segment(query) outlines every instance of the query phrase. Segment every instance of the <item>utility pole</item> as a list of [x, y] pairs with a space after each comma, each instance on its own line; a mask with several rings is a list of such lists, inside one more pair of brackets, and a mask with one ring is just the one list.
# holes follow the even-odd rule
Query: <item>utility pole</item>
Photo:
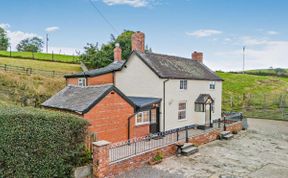
[[46, 53], [48, 53], [48, 44], [49, 38], [48, 33], [46, 33]]
[[246, 48], [247, 47], [243, 46], [243, 69], [242, 73], [245, 74], [245, 52]]
[[9, 46], [10, 52], [10, 57], [12, 57], [11, 45]]

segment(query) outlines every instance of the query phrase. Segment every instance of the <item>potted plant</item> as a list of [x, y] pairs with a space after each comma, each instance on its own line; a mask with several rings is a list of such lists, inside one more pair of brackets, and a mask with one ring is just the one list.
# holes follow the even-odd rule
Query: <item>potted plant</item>
[[164, 157], [162, 152], [157, 152], [157, 153], [149, 162], [150, 165], [153, 165], [158, 164], [162, 162], [163, 158]]

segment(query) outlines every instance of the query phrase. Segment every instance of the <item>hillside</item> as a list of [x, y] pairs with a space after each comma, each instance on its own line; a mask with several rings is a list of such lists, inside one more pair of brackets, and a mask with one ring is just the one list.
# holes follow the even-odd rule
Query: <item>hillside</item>
[[53, 71], [65, 73], [73, 73], [81, 71], [80, 64], [72, 64], [55, 62], [43, 61], [36, 60], [22, 59], [16, 58], [0, 57], [0, 65], [4, 65], [4, 64], [21, 67], [28, 68], [43, 70]]
[[78, 56], [69, 55], [59, 54], [39, 53], [41, 52], [36, 53], [28, 52], [11, 52], [11, 53], [8, 51], [0, 51], [0, 56], [3, 57], [17, 58], [28, 59], [38, 60], [47, 61], [52, 61], [70, 63], [79, 63], [79, 59]]
[[59, 91], [65, 86], [65, 82], [64, 78], [47, 77], [43, 76], [33, 75], [32, 76], [22, 75], [12, 73], [8, 73], [0, 71], [0, 103], [2, 104], [33, 105], [31, 106], [38, 105], [44, 101], [54, 94]]
[[288, 119], [288, 97], [287, 93], [288, 89], [288, 78], [284, 77], [264, 76], [260, 76], [245, 74], [238, 74], [218, 72], [217, 73], [220, 77], [224, 79], [223, 88], [223, 111], [239, 111], [243, 112], [246, 116], [263, 118], [276, 119]]
[[[34, 60], [13, 58], [8, 58], [0, 57], [0, 103], [5, 104], [30, 105], [37, 106], [44, 101], [62, 89], [65, 85], [65, 80], [63, 74], [74, 73], [81, 71], [80, 64], [74, 64], [54, 62]], [[30, 69], [32, 71], [32, 75], [27, 75], [27, 69]], [[6, 68], [2, 67], [6, 65]], [[57, 75], [50, 75], [55, 74]]]

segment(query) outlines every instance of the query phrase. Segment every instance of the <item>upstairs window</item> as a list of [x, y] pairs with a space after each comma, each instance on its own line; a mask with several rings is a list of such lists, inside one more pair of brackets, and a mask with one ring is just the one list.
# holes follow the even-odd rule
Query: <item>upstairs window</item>
[[186, 102], [180, 102], [178, 106], [178, 120], [181, 120], [186, 119]]
[[211, 82], [210, 81], [209, 88], [213, 90], [217, 87], [216, 86], [215, 81]]
[[187, 80], [180, 80], [180, 90], [187, 90]]
[[79, 78], [78, 81], [78, 86], [82, 86], [80, 87], [86, 86], [86, 78]]

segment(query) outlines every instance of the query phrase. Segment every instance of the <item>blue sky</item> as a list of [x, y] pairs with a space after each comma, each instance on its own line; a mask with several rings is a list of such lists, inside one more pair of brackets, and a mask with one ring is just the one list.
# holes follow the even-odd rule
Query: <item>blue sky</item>
[[152, 48], [154, 52], [189, 57], [193, 51], [204, 51], [204, 63], [214, 70], [242, 70], [242, 47], [246, 45], [246, 69], [277, 67], [283, 67], [288, 68], [288, 25], [287, 21], [288, 15], [288, 2], [283, 0], [255, 0], [251, 1], [245, 0], [93, 0], [94, 4], [110, 22], [116, 30], [111, 27], [99, 14], [88, 0], [9, 0], [1, 3], [0, 20], [0, 25], [7, 30], [13, 47], [23, 38], [34, 36], [44, 37], [48, 29], [50, 36], [50, 49], [57, 53], [75, 53], [75, 49], [82, 49], [86, 43], [104, 43], [109, 41], [111, 33], [117, 35], [125, 29], [143, 31], [146, 35], [146, 43]]

